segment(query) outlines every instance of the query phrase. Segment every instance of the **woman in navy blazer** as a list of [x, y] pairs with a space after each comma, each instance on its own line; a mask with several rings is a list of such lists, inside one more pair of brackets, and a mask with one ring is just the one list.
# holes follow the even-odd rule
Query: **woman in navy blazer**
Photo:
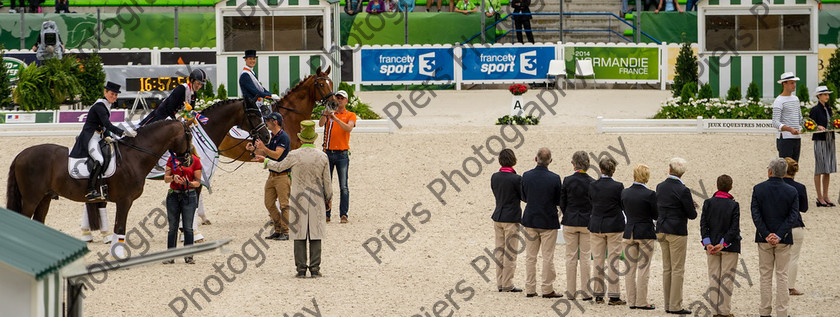
[[[605, 287], [608, 287], [609, 305], [623, 305], [627, 303], [620, 299], [620, 288], [618, 275], [619, 269], [619, 256], [621, 252], [621, 238], [625, 225], [625, 221], [622, 209], [621, 196], [623, 184], [612, 179], [617, 162], [612, 157], [603, 157], [598, 164], [602, 174], [599, 179], [590, 184], [589, 195], [592, 205], [592, 211], [589, 226], [591, 241], [591, 248], [595, 266], [594, 278], [595, 282], [593, 291], [596, 303], [604, 303]], [[607, 280], [604, 278], [606, 270]], [[604, 266], [606, 260], [608, 265]], [[609, 258], [605, 259], [608, 254]]]
[[700, 235], [707, 254], [707, 258], [709, 278], [709, 289], [711, 309], [715, 316], [730, 316], [731, 295], [733, 291], [733, 283], [740, 251], [740, 209], [739, 204], [729, 192], [732, 187], [732, 178], [724, 174], [717, 178], [717, 192], [710, 198], [704, 201], [700, 221]]
[[639, 164], [633, 169], [634, 184], [622, 191], [621, 199], [627, 219], [623, 236], [625, 247], [625, 260], [628, 270], [625, 279], [627, 294], [627, 301], [631, 309], [654, 310], [654, 305], [648, 305], [647, 294], [649, 277], [650, 261], [653, 255], [654, 243], [656, 238], [654, 221], [658, 218], [656, 193], [645, 186], [650, 177], [650, 168], [643, 164]]
[[521, 188], [521, 177], [513, 168], [517, 161], [514, 152], [509, 149], [503, 149], [499, 155], [500, 170], [491, 176], [491, 186], [495, 199], [496, 205], [491, 218], [494, 222], [495, 242], [494, 255], [496, 259], [496, 267], [497, 287], [500, 292], [520, 292], [523, 290], [515, 287], [512, 282], [516, 266], [517, 252], [519, 244], [519, 233], [522, 210], [520, 203], [522, 195]]

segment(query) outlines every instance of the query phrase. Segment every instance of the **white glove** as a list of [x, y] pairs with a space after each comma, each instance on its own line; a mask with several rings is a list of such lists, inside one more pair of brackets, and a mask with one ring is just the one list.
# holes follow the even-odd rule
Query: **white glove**
[[277, 100], [281, 99], [279, 95], [275, 94], [272, 94], [271, 98], [275, 100]]
[[136, 137], [137, 134], [136, 131], [132, 130], [125, 130], [123, 136], [126, 137]]

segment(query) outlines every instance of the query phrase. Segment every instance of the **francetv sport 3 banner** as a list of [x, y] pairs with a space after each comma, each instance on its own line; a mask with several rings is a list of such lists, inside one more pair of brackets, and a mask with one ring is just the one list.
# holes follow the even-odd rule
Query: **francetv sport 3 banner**
[[460, 78], [465, 82], [528, 82], [545, 81], [550, 61], [555, 59], [556, 46], [512, 46], [490, 47], [478, 45], [474, 46], [465, 46], [461, 48], [463, 67]]
[[361, 81], [368, 84], [423, 83], [453, 83], [455, 79], [453, 48], [362, 48], [360, 52], [361, 58], [360, 63]]

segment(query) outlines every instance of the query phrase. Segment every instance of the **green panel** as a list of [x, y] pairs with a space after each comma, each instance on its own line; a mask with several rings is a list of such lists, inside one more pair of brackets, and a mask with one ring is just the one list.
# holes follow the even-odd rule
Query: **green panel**
[[229, 97], [237, 96], [239, 95], [238, 90], [238, 58], [236, 57], [227, 57], [227, 89]]
[[756, 83], [759, 91], [759, 95], [761, 96], [765, 95], [763, 91], [763, 56], [752, 56], [752, 82]]
[[289, 5], [291, 6], [295, 6], [299, 4], [299, 0], [288, 0]]
[[[279, 89], [279, 56], [269, 56], [269, 79], [268, 88], [269, 90], [273, 89], [274, 85], [278, 85]], [[272, 93], [276, 93], [273, 90]]]
[[752, 0], [751, 3], [754, 4], [759, 4], [763, 3], [763, 0]]
[[[808, 72], [807, 65], [807, 60], [806, 56], [795, 56], [795, 65], [796, 69], [794, 74], [801, 79], [799, 84], [803, 84], [807, 85]], [[807, 87], [809, 91], [817, 87]]]
[[772, 94], [776, 95], [780, 94], [782, 90], [782, 86], [776, 80], [781, 73], [789, 71], [785, 69], [784, 56], [773, 56], [774, 71], [770, 75], [774, 78], [774, 82]]
[[310, 72], [308, 73], [312, 74], [316, 73], [317, 68], [321, 66], [321, 56], [317, 55], [311, 55], [310, 58], [309, 62], [310, 66]]
[[[0, 262], [17, 269], [39, 280], [60, 269], [64, 266], [84, 256], [89, 251], [85, 242], [48, 227], [41, 223], [4, 208], [0, 208], [0, 258]], [[19, 179], [23, 175], [17, 175]], [[44, 303], [50, 303], [46, 299]]]
[[255, 77], [259, 78], [259, 63], [258, 63], [252, 68], [253, 74], [254, 72]]
[[710, 56], [709, 59], [709, 69], [710, 67], [709, 83], [711, 87], [713, 92], [713, 96], [716, 97], [720, 96], [720, 56]]
[[779, 5], [783, 5], [785, 1], [786, 0], [773, 0], [773, 4]]
[[[697, 27], [697, 12], [687, 12], [683, 13], [675, 12], [661, 12], [657, 14], [649, 11], [643, 11], [638, 13], [641, 21], [642, 31], [654, 38], [662, 42], [673, 43], [683, 43], [683, 33], [685, 33], [685, 41], [692, 43], [696, 43], [698, 38]], [[643, 43], [654, 43], [643, 34], [640, 38]]]
[[290, 88], [297, 84], [300, 80], [299, 76], [300, 76], [300, 56], [289, 56], [289, 70]]
[[709, 0], [709, 5], [719, 5], [719, 0]]
[[178, 19], [179, 31], [179, 47], [186, 48], [190, 48], [207, 47], [211, 48], [216, 46], [216, 24], [215, 13], [210, 12], [208, 13], [179, 13]]
[[[414, 12], [408, 16], [408, 44], [452, 44], [464, 41], [481, 32], [481, 15], [477, 14], [468, 15], [445, 13]], [[342, 45], [354, 45], [358, 44], [373, 45], [397, 45], [406, 44], [405, 33], [405, 20], [402, 15], [385, 13], [370, 17], [366, 12], [351, 16], [341, 12], [341, 28]], [[495, 38], [495, 28], [490, 28], [487, 32], [487, 39], [492, 42]], [[480, 38], [476, 37], [472, 43], [480, 43]], [[488, 20], [487, 25], [492, 24], [493, 20]], [[509, 36], [515, 36], [512, 32]]]
[[741, 56], [733, 56], [730, 61], [730, 86], [740, 86], [742, 92], [747, 88], [743, 85], [741, 75]]
[[798, 4], [806, 4], [806, 0], [796, 0], [795, 3]]
[[236, 0], [229, 0], [226, 2], [226, 6], [236, 6]]
[[267, 3], [268, 5], [273, 6], [277, 6], [278, 4], [278, 0], [268, 0]]
[[309, 0], [309, 4], [315, 6], [320, 4], [319, 0]]
[[246, 3], [246, 5], [251, 6], [256, 6], [257, 4], [257, 0], [247, 0]]
[[741, 4], [741, 0], [730, 0], [730, 4], [733, 5], [739, 5]]

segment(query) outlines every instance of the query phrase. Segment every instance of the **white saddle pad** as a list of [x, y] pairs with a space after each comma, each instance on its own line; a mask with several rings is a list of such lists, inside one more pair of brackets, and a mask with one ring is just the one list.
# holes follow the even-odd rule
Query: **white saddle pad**
[[[71, 177], [75, 179], [87, 179], [91, 176], [87, 166], [87, 162], [89, 158], [76, 158], [68, 157], [68, 171]], [[115, 153], [112, 152], [110, 162], [105, 171], [103, 178], [107, 178], [111, 177], [115, 173], [116, 167], [116, 160]]]
[[230, 129], [229, 134], [230, 137], [240, 140], [244, 140], [248, 138], [249, 136], [249, 132], [238, 127], [239, 126], [235, 126]]

